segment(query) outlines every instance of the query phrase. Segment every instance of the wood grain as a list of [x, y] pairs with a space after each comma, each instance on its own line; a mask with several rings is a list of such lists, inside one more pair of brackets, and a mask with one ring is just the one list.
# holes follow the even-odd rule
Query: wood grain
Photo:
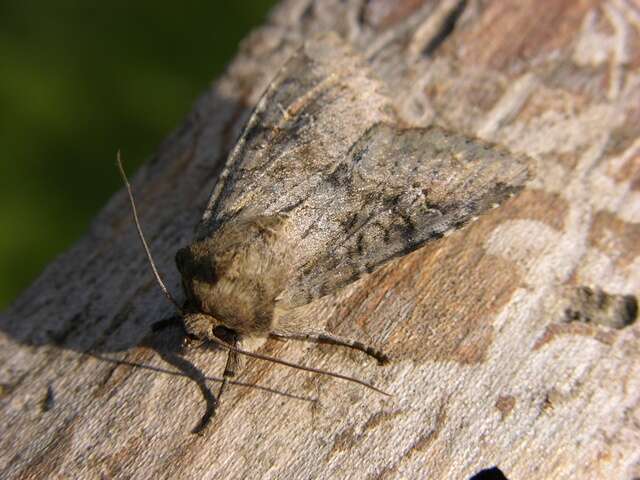
[[582, 285], [598, 287], [611, 294], [639, 295], [640, 279], [640, 6], [631, 0], [549, 1], [283, 0], [263, 26], [246, 38], [228, 69], [196, 103], [191, 113], [135, 177], [133, 182], [144, 227], [169, 287], [180, 292], [173, 256], [189, 240], [223, 162], [253, 106], [280, 65], [306, 37], [324, 30], [335, 30], [356, 45], [390, 87], [400, 115], [407, 124], [424, 125], [435, 123], [503, 144], [536, 159], [538, 177], [523, 194], [463, 230], [396, 261], [336, 295], [316, 302], [308, 312], [337, 334], [363, 337], [383, 346], [394, 357], [390, 366], [379, 367], [359, 354], [328, 346], [268, 341], [259, 352], [363, 377], [395, 394], [388, 400], [360, 387], [250, 360], [227, 392], [210, 425], [199, 436], [189, 433], [214, 406], [225, 355], [207, 348], [182, 350], [176, 327], [153, 333], [150, 325], [174, 313], [154, 284], [134, 231], [123, 190], [114, 196], [99, 214], [87, 235], [58, 260], [0, 317], [0, 406], [1, 410], [0, 477], [13, 478], [467, 478], [484, 469], [498, 467], [509, 479], [588, 478], [637, 478], [640, 474], [640, 331], [637, 322], [619, 329], [566, 320], [567, 291]]

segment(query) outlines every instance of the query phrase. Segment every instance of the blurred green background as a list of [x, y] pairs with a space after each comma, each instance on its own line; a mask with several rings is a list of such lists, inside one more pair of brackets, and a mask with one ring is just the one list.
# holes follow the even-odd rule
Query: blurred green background
[[122, 147], [130, 172], [151, 155], [165, 136], [178, 125], [197, 97], [222, 70], [235, 53], [239, 42], [249, 30], [263, 21], [276, 0], [259, 0], [158, 2], [149, 0], [96, 2], [64, 1], [59, 2], [0, 0], [0, 144], [2, 149], [0, 167], [0, 309], [4, 309], [42, 270], [58, 254], [66, 249], [85, 232], [93, 216], [121, 184], [114, 167], [115, 151]]

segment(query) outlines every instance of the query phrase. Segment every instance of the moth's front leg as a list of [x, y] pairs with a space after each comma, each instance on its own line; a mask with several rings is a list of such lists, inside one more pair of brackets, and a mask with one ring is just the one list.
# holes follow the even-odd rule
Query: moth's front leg
[[197, 347], [201, 345], [208, 340], [211, 340], [214, 335], [214, 329], [216, 325], [214, 317], [202, 314], [186, 314], [183, 319], [184, 327], [187, 334], [185, 341], [191, 345]]
[[[217, 323], [213, 317], [202, 314], [187, 314], [184, 319], [184, 325], [187, 332], [188, 336], [194, 338], [202, 343], [208, 340], [221, 341], [234, 348], [238, 348], [241, 337], [236, 332], [221, 325], [215, 325]], [[227, 351], [227, 359], [222, 382], [217, 399], [219, 405], [222, 395], [230, 379], [235, 376], [240, 367], [240, 358], [237, 352], [233, 351]]]

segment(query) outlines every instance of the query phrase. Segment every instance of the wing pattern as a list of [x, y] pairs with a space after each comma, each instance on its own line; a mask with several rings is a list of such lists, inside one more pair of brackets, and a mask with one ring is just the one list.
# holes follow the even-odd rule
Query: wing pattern
[[200, 238], [208, 236], [222, 224], [258, 216], [287, 215], [280, 235], [291, 264], [290, 282], [278, 298], [279, 307], [286, 310], [302, 305], [338, 289], [396, 256], [402, 255], [461, 226], [522, 188], [531, 175], [529, 158], [511, 153], [502, 147], [436, 127], [408, 128], [397, 125], [391, 105], [381, 83], [373, 77], [367, 64], [333, 34], [328, 34], [306, 45], [286, 64], [263, 96], [229, 159], [205, 212], [197, 234]]

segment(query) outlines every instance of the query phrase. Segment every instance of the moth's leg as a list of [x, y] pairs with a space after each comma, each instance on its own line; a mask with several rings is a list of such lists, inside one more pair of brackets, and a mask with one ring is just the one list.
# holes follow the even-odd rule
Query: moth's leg
[[211, 317], [200, 314], [186, 314], [183, 319], [183, 323], [185, 331], [187, 334], [183, 340], [183, 344], [192, 348], [197, 348], [203, 345], [213, 334], [213, 323]]
[[[204, 343], [208, 340], [221, 340], [232, 347], [237, 348], [240, 341], [240, 336], [235, 332], [221, 325], [215, 325], [215, 320], [210, 316], [203, 314], [189, 314], [184, 316], [184, 323], [185, 329], [188, 335], [197, 342]], [[223, 393], [228, 383], [230, 378], [234, 377], [239, 368], [239, 355], [233, 351], [227, 351], [227, 357], [222, 383], [219, 390], [217, 400], [219, 404]]]
[[[233, 351], [227, 351], [227, 359], [224, 372], [223, 373], [223, 378], [222, 383], [219, 390], [217, 398], [218, 404], [220, 403], [222, 395], [225, 390], [230, 378], [233, 378], [238, 370], [239, 364], [239, 357], [237, 353]], [[238, 347], [238, 343], [235, 339], [233, 342], [228, 342], [234, 347]]]
[[307, 331], [300, 333], [296, 333], [275, 331], [270, 334], [276, 338], [281, 338], [301, 340], [312, 341], [316, 342], [348, 347], [363, 352], [377, 360], [381, 366], [389, 362], [389, 357], [381, 351], [373, 347], [356, 340], [339, 336], [323, 331]]
[[[227, 351], [227, 358], [223, 375], [223, 379], [218, 394], [218, 402], [220, 402], [222, 396], [228, 384], [230, 378], [233, 378], [236, 374], [240, 367], [240, 358], [237, 352], [231, 351]], [[234, 331], [220, 325], [212, 330], [211, 335], [216, 337], [234, 348], [238, 348], [241, 337]]]

